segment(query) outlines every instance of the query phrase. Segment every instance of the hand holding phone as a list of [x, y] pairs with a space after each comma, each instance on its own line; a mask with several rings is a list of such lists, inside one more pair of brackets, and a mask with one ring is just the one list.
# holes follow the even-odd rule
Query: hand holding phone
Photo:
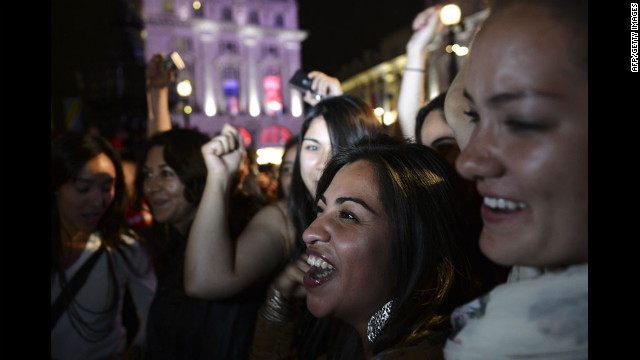
[[290, 80], [289, 84], [302, 92], [303, 92], [305, 102], [313, 106], [314, 105], [327, 96], [338, 96], [343, 94], [340, 82], [337, 78], [331, 77], [324, 73], [317, 71], [306, 72], [302, 70], [298, 70]]
[[173, 70], [181, 70], [185, 68], [185, 64], [180, 56], [177, 52], [172, 52], [171, 54], [165, 57], [162, 61], [162, 65], [163, 69], [167, 72], [169, 72]]
[[308, 77], [308, 73], [302, 69], [296, 71], [289, 81], [289, 84], [300, 91], [304, 93], [307, 91], [312, 91], [311, 89], [312, 79]]
[[154, 54], [147, 65], [145, 72], [146, 82], [149, 89], [157, 89], [166, 87], [175, 80], [175, 71], [178, 70], [184, 69], [185, 65], [178, 53], [174, 52], [166, 57], [161, 53]]

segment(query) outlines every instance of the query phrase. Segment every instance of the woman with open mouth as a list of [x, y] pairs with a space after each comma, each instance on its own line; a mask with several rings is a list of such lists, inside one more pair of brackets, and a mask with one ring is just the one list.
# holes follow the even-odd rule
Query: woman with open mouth
[[[253, 217], [234, 242], [228, 237], [226, 219], [235, 215], [227, 209], [230, 204], [228, 199], [229, 181], [238, 167], [243, 146], [237, 130], [229, 124], [225, 125], [220, 134], [202, 147], [208, 171], [206, 185], [188, 238], [185, 266], [185, 290], [189, 296], [206, 299], [217, 299], [229, 297], [257, 286], [267, 285], [291, 262], [297, 263], [300, 257], [306, 258], [305, 245], [301, 238], [302, 233], [315, 217], [314, 199], [317, 183], [328, 160], [343, 148], [354, 144], [361, 139], [384, 132], [384, 128], [369, 105], [354, 95], [344, 94], [324, 98], [310, 108], [301, 127], [288, 198], [283, 198], [265, 206]], [[309, 314], [309, 326], [303, 327], [316, 334], [318, 328], [328, 329], [333, 324], [317, 321]], [[304, 335], [305, 340], [312, 337]]]
[[323, 357], [352, 359], [405, 357], [427, 359], [442, 359], [442, 349], [450, 330], [449, 315], [454, 308], [496, 284], [484, 282], [479, 268], [491, 265], [480, 253], [476, 241], [479, 229], [468, 224], [471, 203], [464, 182], [452, 166], [434, 150], [415, 143], [409, 143], [383, 135], [374, 139], [368, 139], [335, 155], [327, 165], [318, 183], [316, 195], [316, 218], [302, 235], [307, 247], [306, 265], [301, 264], [279, 278], [270, 298], [261, 309], [251, 354], [254, 359], [275, 356], [282, 359], [305, 357], [309, 350], [294, 336], [302, 319], [294, 293], [303, 285], [306, 292], [306, 306], [315, 317], [339, 319], [341, 323], [330, 343], [325, 346]]
[[313, 197], [317, 182], [328, 159], [342, 147], [352, 145], [362, 137], [382, 132], [383, 128], [370, 107], [363, 100], [351, 95], [326, 97], [309, 110], [300, 130], [300, 136], [293, 168], [289, 197], [280, 199], [266, 206], [256, 213], [235, 241], [229, 238], [227, 218], [235, 216], [233, 212], [227, 210], [229, 206], [228, 194], [230, 181], [238, 168], [243, 148], [237, 129], [229, 124], [225, 125], [220, 134], [204, 145], [202, 149], [208, 172], [206, 183], [189, 235], [186, 253], [185, 276], [185, 290], [190, 296], [206, 299], [220, 299], [235, 295], [261, 284], [268, 284], [287, 264], [292, 259], [296, 259], [305, 251], [300, 235], [311, 221], [313, 214]]

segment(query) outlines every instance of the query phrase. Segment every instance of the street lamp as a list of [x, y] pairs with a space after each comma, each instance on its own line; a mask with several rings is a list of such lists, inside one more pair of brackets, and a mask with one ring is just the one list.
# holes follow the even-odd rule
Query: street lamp
[[455, 51], [451, 50], [453, 46], [457, 45], [455, 41], [455, 37], [454, 26], [460, 22], [461, 18], [461, 11], [458, 5], [454, 4], [448, 4], [443, 7], [440, 12], [440, 19], [443, 24], [448, 27], [449, 43], [447, 50], [451, 55], [450, 60], [450, 77], [449, 82], [452, 82], [457, 73], [457, 63]]
[[185, 79], [177, 84], [177, 93], [182, 97], [183, 97], [186, 104], [183, 108], [184, 118], [184, 123], [187, 128], [190, 126], [189, 121], [189, 114], [193, 111], [189, 103], [189, 97], [192, 92], [192, 87], [190, 81]]

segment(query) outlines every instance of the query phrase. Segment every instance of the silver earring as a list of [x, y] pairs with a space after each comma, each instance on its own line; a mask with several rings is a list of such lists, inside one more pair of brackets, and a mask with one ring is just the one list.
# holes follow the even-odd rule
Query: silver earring
[[389, 318], [394, 300], [388, 302], [379, 310], [372, 316], [368, 323], [367, 331], [367, 335], [369, 342], [373, 343], [373, 342], [384, 326]]

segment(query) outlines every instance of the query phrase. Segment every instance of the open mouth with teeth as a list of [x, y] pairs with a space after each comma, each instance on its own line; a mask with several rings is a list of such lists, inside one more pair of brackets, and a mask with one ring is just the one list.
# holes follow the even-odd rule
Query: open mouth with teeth
[[308, 289], [312, 289], [317, 287], [323, 284], [331, 279], [336, 271], [336, 268], [331, 264], [319, 257], [314, 255], [309, 255], [307, 262], [311, 267], [305, 274], [303, 280], [304, 284]]
[[506, 212], [522, 210], [528, 207], [524, 202], [508, 200], [503, 198], [496, 198], [484, 197], [483, 203], [487, 207], [493, 211], [500, 212]]

